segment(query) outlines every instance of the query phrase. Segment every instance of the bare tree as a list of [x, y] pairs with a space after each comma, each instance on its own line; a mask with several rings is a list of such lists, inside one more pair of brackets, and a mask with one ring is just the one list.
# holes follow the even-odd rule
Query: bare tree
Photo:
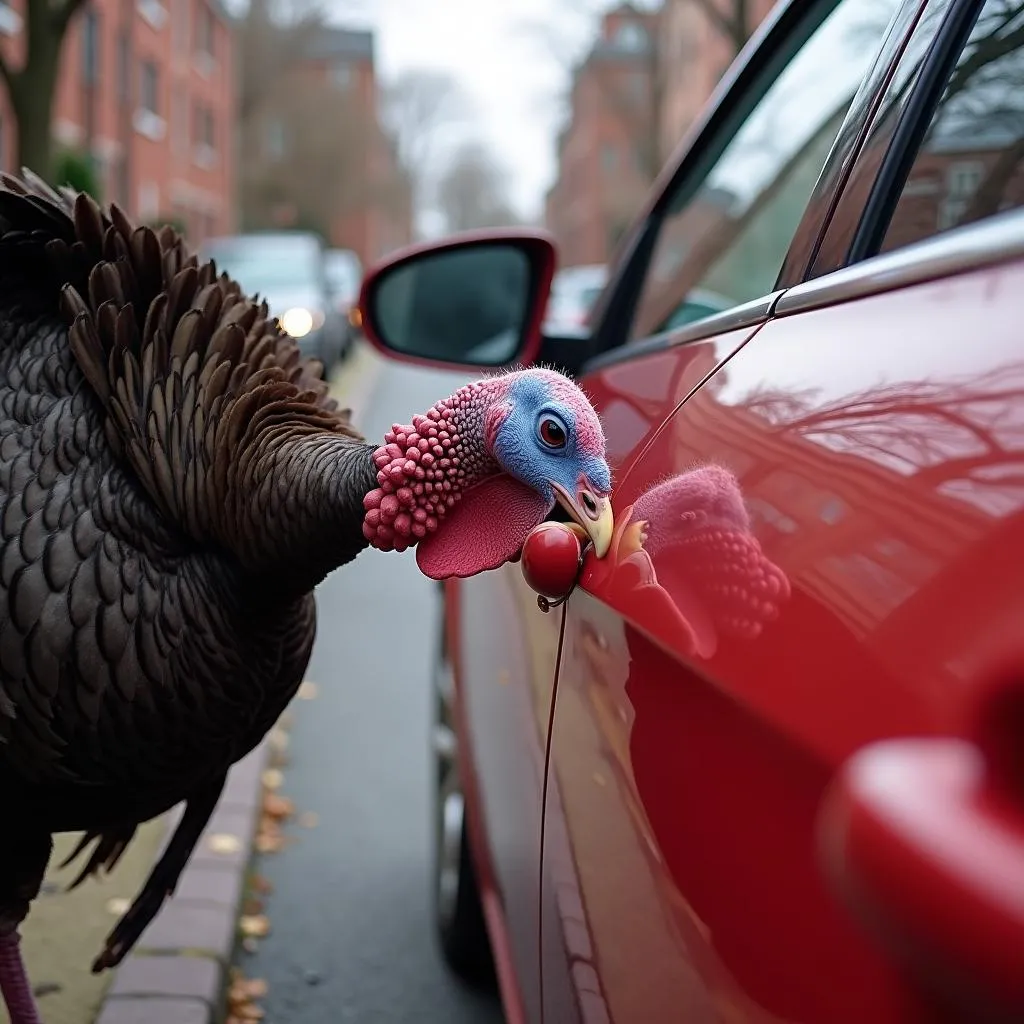
[[[602, 90], [602, 101], [623, 123], [634, 143], [636, 163], [649, 183], [657, 176], [668, 154], [662, 136], [665, 104], [671, 84], [671, 73], [680, 63], [695, 59], [688, 32], [676, 41], [665, 32], [665, 21], [674, 0], [643, 0], [633, 5], [646, 22], [649, 38], [647, 45], [638, 51], [629, 67], [617, 66], [593, 77]], [[576, 78], [590, 54], [581, 53], [579, 39], [594, 36], [594, 25], [608, 5], [592, 0], [560, 0], [544, 23], [525, 21], [521, 27], [526, 36], [540, 43], [545, 53]], [[757, 25], [752, 0], [675, 0], [691, 7], [727, 44], [726, 68], [743, 47]], [[566, 105], [565, 117], [572, 117], [571, 99]]]
[[308, 52], [317, 35], [325, 26], [323, 10], [315, 3], [298, 3], [281, 0], [249, 0], [247, 11], [238, 24], [236, 37], [239, 56], [238, 115], [243, 134], [249, 119], [259, 115], [262, 106], [279, 88], [282, 75], [294, 69]]
[[437, 190], [437, 205], [446, 222], [446, 228], [450, 232], [515, 224], [519, 220], [507, 200], [507, 185], [504, 174], [484, 147], [478, 143], [467, 143], [460, 147], [439, 178]]
[[64, 38], [73, 18], [85, 5], [86, 0], [26, 0], [24, 57], [19, 67], [13, 67], [8, 58], [0, 55], [0, 77], [6, 85], [15, 122], [17, 142], [17, 166], [26, 166], [45, 179], [49, 179], [52, 170], [53, 148], [51, 127], [54, 96]]
[[252, 0], [239, 30], [240, 124], [239, 184], [243, 226], [250, 230], [285, 224], [315, 230], [328, 237], [333, 220], [347, 209], [378, 200], [377, 192], [394, 183], [373, 180], [369, 171], [369, 156], [374, 146], [383, 144], [376, 125], [352, 93], [337, 87], [302, 65], [324, 23], [319, 8], [309, 3]]
[[473, 117], [472, 103], [456, 80], [444, 72], [413, 68], [404, 72], [384, 87], [382, 99], [382, 119], [397, 148], [399, 162], [413, 189], [414, 204], [419, 211], [430, 202], [437, 171], [437, 147], [444, 130], [467, 125]]

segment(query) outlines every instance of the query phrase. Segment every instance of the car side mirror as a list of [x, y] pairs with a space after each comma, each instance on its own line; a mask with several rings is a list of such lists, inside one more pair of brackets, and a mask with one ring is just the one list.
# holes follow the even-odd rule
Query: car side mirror
[[363, 281], [359, 302], [363, 333], [373, 345], [394, 360], [443, 367], [499, 367], [514, 363], [529, 365], [537, 356], [541, 342], [541, 327], [556, 263], [555, 245], [545, 232], [525, 230], [490, 230], [463, 234], [401, 251], [374, 267]]

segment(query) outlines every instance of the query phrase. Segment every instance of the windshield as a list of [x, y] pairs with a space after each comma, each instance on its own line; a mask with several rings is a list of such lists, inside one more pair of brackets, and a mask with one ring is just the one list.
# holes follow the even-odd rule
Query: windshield
[[239, 283], [246, 292], [268, 293], [287, 289], [316, 288], [320, 284], [316, 251], [311, 247], [280, 244], [272, 241], [264, 243], [248, 241], [244, 243], [219, 243], [208, 247], [207, 255], [215, 260], [219, 272], [225, 272]]

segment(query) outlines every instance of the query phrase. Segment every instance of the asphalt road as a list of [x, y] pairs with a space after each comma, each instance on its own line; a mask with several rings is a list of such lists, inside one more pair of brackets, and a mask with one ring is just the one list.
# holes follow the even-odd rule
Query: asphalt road
[[[298, 841], [276, 854], [259, 859], [259, 870], [275, 887], [265, 909], [273, 929], [254, 954], [241, 956], [246, 976], [266, 978], [265, 1024], [501, 1024], [503, 1017], [497, 998], [468, 991], [447, 971], [436, 948], [432, 919], [430, 707], [429, 672], [438, 613], [436, 586], [418, 573], [413, 555], [368, 551], [327, 579], [318, 591], [318, 636], [307, 677], [318, 685], [315, 699], [293, 701], [289, 756], [281, 792], [294, 800], [298, 814], [314, 811], [319, 820], [313, 829], [290, 825]], [[460, 377], [385, 366], [361, 417], [360, 426], [371, 439], [459, 387]]]

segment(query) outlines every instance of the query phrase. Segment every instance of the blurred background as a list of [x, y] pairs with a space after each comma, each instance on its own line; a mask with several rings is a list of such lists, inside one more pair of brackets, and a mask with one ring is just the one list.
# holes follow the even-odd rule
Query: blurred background
[[[339, 398], [356, 405], [355, 420], [371, 439], [457, 388], [463, 377], [380, 363], [361, 339], [355, 302], [363, 271], [397, 247], [450, 232], [491, 226], [545, 225], [558, 240], [560, 265], [548, 311], [552, 329], [582, 325], [605, 280], [606, 269], [651, 184], [740, 48], [771, 7], [770, 0], [684, 0], [615, 4], [586, 0], [249, 0], [0, 0], [0, 171], [29, 167], [44, 178], [117, 203], [138, 223], [171, 224], [251, 292], [259, 292], [305, 351], [322, 359]], [[414, 560], [369, 551], [318, 588], [319, 634], [306, 685], [273, 736], [275, 761], [263, 775], [265, 815], [243, 905], [231, 1019], [304, 1024], [501, 1021], [496, 993], [465, 990], [444, 968], [435, 940], [432, 668], [439, 631], [439, 588], [418, 573]], [[159, 841], [160, 822], [145, 828], [111, 877], [65, 895], [73, 870], [52, 869], [23, 935], [47, 1024], [94, 1024], [110, 976], [89, 974], [92, 953], [138, 890]], [[395, 606], [419, 610], [402, 625], [402, 664], [382, 666]], [[77, 837], [58, 837], [56, 863]]]
[[[270, 229], [313, 231], [327, 248], [348, 252], [349, 272], [335, 258], [336, 305], [344, 316], [352, 276], [400, 245], [452, 231], [497, 225], [544, 224], [558, 237], [562, 266], [589, 268], [560, 303], [562, 317], [575, 320], [660, 168], [736, 53], [770, 7], [768, 0], [668, 0], [614, 5], [593, 0], [308, 0], [140, 0], [0, 0], [0, 76], [6, 86], [0, 104], [0, 170], [28, 166], [52, 182], [67, 182], [120, 206], [139, 222], [175, 224], [197, 247], [214, 238]], [[59, 16], [34, 26], [34, 46], [25, 47], [33, 8], [58, 8]]]

